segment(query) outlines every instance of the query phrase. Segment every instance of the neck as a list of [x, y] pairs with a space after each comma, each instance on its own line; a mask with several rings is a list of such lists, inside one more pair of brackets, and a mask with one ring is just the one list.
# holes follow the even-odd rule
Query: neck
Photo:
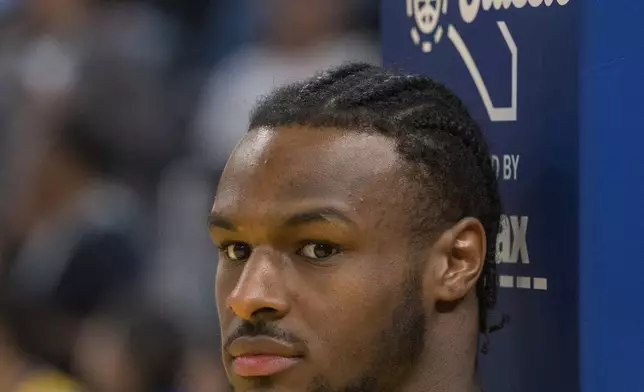
[[[471, 317], [472, 312], [466, 312], [459, 308], [451, 312], [437, 315], [437, 319], [432, 328], [428, 328], [426, 349], [420, 362], [399, 392], [478, 392], [482, 390], [476, 368], [476, 360], [478, 349], [478, 331], [476, 317]], [[438, 362], [436, 358], [442, 358]]]

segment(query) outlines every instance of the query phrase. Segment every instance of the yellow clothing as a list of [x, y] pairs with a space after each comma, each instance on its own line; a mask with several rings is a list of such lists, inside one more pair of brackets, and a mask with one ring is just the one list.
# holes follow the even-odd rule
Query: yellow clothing
[[80, 392], [80, 389], [76, 383], [64, 374], [54, 371], [49, 370], [45, 371], [37, 372], [31, 375], [18, 387], [17, 392]]

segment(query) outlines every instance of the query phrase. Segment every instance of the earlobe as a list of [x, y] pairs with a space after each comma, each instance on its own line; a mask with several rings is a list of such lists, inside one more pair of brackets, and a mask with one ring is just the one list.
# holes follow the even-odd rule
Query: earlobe
[[444, 233], [437, 242], [441, 254], [442, 266], [437, 271], [435, 286], [435, 300], [445, 302], [453, 302], [464, 298], [475, 286], [485, 262], [486, 248], [486, 238], [485, 231], [479, 220], [472, 218], [465, 218]]

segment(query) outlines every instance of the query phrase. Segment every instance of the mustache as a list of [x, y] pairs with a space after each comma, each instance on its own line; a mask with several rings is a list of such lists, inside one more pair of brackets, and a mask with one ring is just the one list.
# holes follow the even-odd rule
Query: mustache
[[261, 320], [256, 322], [243, 321], [226, 339], [224, 345], [224, 349], [228, 349], [231, 344], [237, 339], [243, 337], [251, 337], [262, 336], [288, 343], [293, 344], [303, 343], [304, 341], [285, 329], [280, 328], [274, 325], [268, 324], [265, 320]]

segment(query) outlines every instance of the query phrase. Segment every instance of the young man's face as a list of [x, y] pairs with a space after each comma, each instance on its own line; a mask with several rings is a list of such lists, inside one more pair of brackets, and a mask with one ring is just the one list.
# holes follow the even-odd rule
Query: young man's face
[[414, 262], [408, 234], [410, 200], [404, 200], [405, 181], [402, 166], [393, 141], [383, 136], [295, 127], [276, 130], [263, 129], [250, 132], [232, 155], [219, 186], [210, 221], [212, 238], [221, 249], [216, 284], [216, 290], [224, 347], [224, 364], [234, 391], [348, 392], [393, 390], [422, 355], [427, 315], [433, 305], [424, 288], [418, 264]]

